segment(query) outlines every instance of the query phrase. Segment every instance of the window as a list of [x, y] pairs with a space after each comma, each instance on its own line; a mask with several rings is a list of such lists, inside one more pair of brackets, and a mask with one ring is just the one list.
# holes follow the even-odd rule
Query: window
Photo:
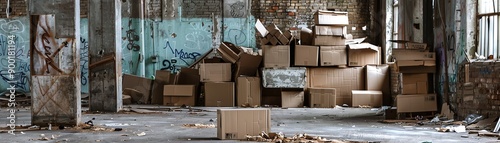
[[478, 0], [478, 4], [479, 34], [478, 32], [479, 37], [479, 41], [478, 46], [477, 53], [486, 57], [491, 56], [495, 59], [500, 59], [500, 51], [499, 49], [500, 39], [499, 35], [500, 31], [499, 26], [500, 28], [500, 1], [496, 0]]
[[[392, 39], [395, 40], [399, 40], [398, 34], [399, 22], [399, 0], [394, 0], [393, 7], [393, 30], [392, 34], [393, 32]], [[393, 46], [391, 47], [396, 48], [401, 48], [398, 45], [398, 43], [394, 42], [393, 41]]]

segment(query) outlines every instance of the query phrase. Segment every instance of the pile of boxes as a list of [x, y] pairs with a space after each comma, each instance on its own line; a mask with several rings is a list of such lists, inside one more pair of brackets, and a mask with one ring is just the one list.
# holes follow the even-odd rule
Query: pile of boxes
[[396, 62], [396, 68], [400, 74], [399, 78], [400, 86], [400, 94], [396, 96], [397, 108], [397, 113], [405, 113], [437, 111], [437, 98], [435, 94], [429, 90], [429, 79], [433, 79], [433, 74], [435, 71], [435, 54], [427, 50], [425, 45], [413, 43], [408, 43], [404, 49], [393, 49], [393, 57]]

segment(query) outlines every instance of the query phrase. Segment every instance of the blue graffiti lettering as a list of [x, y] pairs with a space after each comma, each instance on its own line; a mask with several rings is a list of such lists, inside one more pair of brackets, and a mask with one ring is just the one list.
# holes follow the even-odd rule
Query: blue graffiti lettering
[[171, 71], [175, 73], [179, 71], [180, 69], [181, 68], [175, 65], [175, 61], [172, 61], [172, 62], [169, 60], [163, 60], [162, 64], [164, 68], [160, 69], [163, 70], [167, 70]]
[[189, 63], [185, 60], [193, 60], [193, 61], [197, 59], [201, 54], [197, 52], [193, 52], [189, 53], [190, 52], [185, 52], [184, 49], [179, 50], [177, 49], [172, 48], [169, 41], [167, 41], [166, 44], [167, 45], [163, 48], [165, 49], [169, 48], [172, 53], [173, 53], [175, 58], [179, 58], [182, 61], [187, 65], [189, 65]]
[[80, 56], [81, 74], [81, 83], [82, 85], [86, 85], [88, 82], [88, 78], [87, 80], [88, 74], [88, 40], [87, 42], [85, 38], [80, 37], [81, 46], [80, 51], [81, 56]]
[[19, 88], [24, 90], [28, 90], [29, 75], [23, 72], [17, 72], [12, 75], [14, 75], [14, 79], [11, 79], [10, 76], [11, 74], [7, 71], [9, 70], [4, 70], [0, 71], [0, 77], [1, 77], [3, 81], [16, 81], [12, 83], [9, 84], [14, 85], [15, 85], [16, 88]]
[[229, 41], [237, 45], [241, 45], [245, 43], [247, 38], [247, 37], [243, 30], [237, 29], [230, 29], [228, 32]]

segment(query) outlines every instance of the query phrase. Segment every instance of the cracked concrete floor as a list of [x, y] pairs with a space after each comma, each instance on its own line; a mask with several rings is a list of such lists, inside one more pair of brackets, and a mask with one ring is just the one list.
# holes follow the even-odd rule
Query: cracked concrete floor
[[[183, 126], [183, 124], [192, 124], [196, 123], [207, 124], [216, 124], [216, 108], [206, 107], [193, 107], [197, 109], [202, 109], [205, 111], [191, 113], [186, 109], [182, 109], [178, 111], [154, 110], [156, 113], [141, 114], [133, 113], [118, 113], [96, 114], [83, 113], [82, 118], [82, 122], [93, 120], [94, 125], [107, 128], [122, 128], [122, 131], [101, 131], [79, 130], [69, 129], [59, 130], [54, 127], [52, 131], [46, 130], [24, 131], [23, 134], [12, 135], [5, 133], [0, 133], [1, 142], [73, 142], [77, 143], [90, 142], [192, 142], [243, 142], [241, 141], [228, 140], [222, 141], [216, 139], [216, 128], [188, 128]], [[479, 137], [474, 134], [448, 132], [444, 133], [435, 131], [433, 127], [439, 127], [439, 125], [432, 125], [414, 126], [411, 124], [388, 124], [377, 122], [383, 120], [384, 116], [376, 116], [376, 111], [364, 108], [336, 108], [330, 109], [308, 108], [291, 108], [287, 109], [275, 108], [271, 108], [271, 132], [282, 132], [287, 136], [292, 136], [299, 133], [306, 133], [315, 136], [320, 136], [329, 139], [334, 139], [356, 141], [379, 142], [409, 143], [413, 142], [417, 143], [428, 142], [436, 143], [445, 142], [469, 142], [473, 143], [484, 142], [496, 142], [498, 138], [492, 137]], [[30, 109], [21, 109], [17, 113], [17, 118], [16, 122], [19, 124], [30, 125]], [[7, 108], [1, 108], [0, 115], [0, 127], [5, 127], [7, 123]], [[132, 105], [130, 109], [147, 108], [153, 108], [168, 109], [164, 106], [136, 105]], [[40, 134], [43, 134], [49, 138], [49, 141], [40, 141]], [[143, 132], [147, 135], [142, 136], [137, 136]], [[468, 134], [468, 138], [460, 137]], [[55, 139], [50, 139], [54, 135]], [[210, 122], [211, 118], [214, 122]]]

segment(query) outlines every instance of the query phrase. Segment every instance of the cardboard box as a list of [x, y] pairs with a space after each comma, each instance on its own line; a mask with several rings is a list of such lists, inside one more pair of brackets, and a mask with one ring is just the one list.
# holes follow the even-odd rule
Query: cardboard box
[[273, 35], [279, 40], [281, 44], [285, 45], [289, 45], [289, 41], [290, 42], [288, 38], [280, 31], [277, 32]]
[[184, 68], [185, 67], [181, 68], [177, 75], [175, 79], [175, 84], [182, 85], [194, 85], [198, 87], [200, 82], [201, 77], [200, 76], [199, 71], [198, 69]]
[[366, 89], [369, 90], [382, 91], [383, 95], [383, 104], [386, 105], [392, 105], [392, 100], [390, 82], [390, 74], [389, 65], [367, 65], [366, 68]]
[[269, 30], [269, 34], [273, 35], [273, 37], [276, 33], [281, 32], [279, 28], [273, 23], [269, 24], [266, 28], [268, 32]]
[[284, 108], [299, 108], [303, 107], [304, 99], [304, 91], [283, 91], [281, 92], [282, 106]]
[[425, 50], [427, 49], [427, 45], [428, 44], [424, 43], [408, 42], [407, 45], [406, 49], [410, 49], [421, 50]]
[[347, 65], [347, 57], [346, 46], [320, 46], [320, 65], [323, 66], [343, 66]]
[[301, 28], [300, 33], [300, 37], [301, 45], [313, 45], [313, 41], [314, 37], [313, 32], [311, 29], [307, 28]]
[[348, 13], [346, 12], [333, 11], [329, 11], [319, 10], [314, 15], [315, 24], [318, 25], [339, 25], [346, 26], [349, 24], [348, 17]]
[[220, 82], [231, 81], [231, 63], [200, 63], [200, 68], [199, 73], [202, 82]]
[[306, 73], [307, 69], [304, 67], [290, 67], [288, 68], [264, 68], [262, 69], [262, 73], [263, 87], [266, 88], [304, 88], [306, 83]]
[[231, 43], [227, 42], [222, 42], [218, 48], [217, 49], [217, 50], [220, 54], [223, 60], [230, 63], [234, 63], [239, 59], [239, 55], [242, 53], [242, 49], [241, 49], [237, 46]]
[[134, 89], [138, 91], [143, 95], [141, 99], [137, 102], [142, 103], [150, 103], [151, 92], [152, 84], [153, 81], [150, 79], [138, 76], [126, 74], [123, 74], [122, 81], [122, 90], [127, 88]]
[[398, 61], [418, 61], [416, 60], [425, 61], [434, 61], [436, 57], [434, 52], [423, 51], [419, 50], [398, 49], [397, 49], [393, 49], [392, 52], [392, 56]]
[[420, 112], [437, 111], [437, 98], [435, 94], [422, 94], [418, 95], [398, 95], [396, 96], [397, 108], [397, 112], [400, 113]]
[[271, 34], [269, 34], [266, 36], [267, 42], [268, 40], [270, 44], [271, 42], [271, 45], [276, 45], [281, 44], [277, 38]]
[[317, 46], [310, 46], [300, 45], [296, 45], [295, 50], [295, 66], [318, 66], [318, 56], [319, 47]]
[[310, 86], [308, 87], [315, 88], [336, 88], [336, 101], [337, 105], [348, 104], [352, 104], [351, 97], [351, 90], [365, 90], [365, 75], [363, 67], [351, 67], [349, 68], [310, 68], [309, 73], [309, 80]]
[[196, 92], [195, 89], [196, 85], [165, 85], [164, 88], [163, 105], [168, 106], [182, 106], [180, 105], [194, 106], [195, 104], [195, 96]]
[[210, 107], [234, 107], [235, 100], [235, 96], [234, 82], [206, 82], [204, 88], [205, 86], [205, 106]]
[[348, 45], [348, 66], [364, 66], [370, 64], [380, 65], [380, 47], [367, 43], [362, 43], [360, 44], [352, 44]]
[[402, 94], [427, 94], [428, 89], [426, 88], [428, 87], [427, 74], [425, 73], [421, 74], [403, 73], [402, 76]]
[[217, 109], [217, 139], [227, 140], [225, 139], [239, 140], [246, 139], [246, 135], [257, 135], [263, 132], [269, 133], [271, 125], [271, 115], [269, 109], [255, 109]]
[[236, 84], [237, 84], [237, 98], [236, 96], [237, 102], [237, 106], [239, 106], [249, 104], [250, 106], [261, 105], [261, 89], [260, 78], [258, 77], [238, 77]]
[[345, 26], [331, 26], [327, 25], [323, 26], [317, 25], [319, 26], [314, 26], [313, 29], [314, 35], [319, 36], [342, 36], [347, 35], [347, 27]]
[[269, 33], [266, 28], [258, 18], [256, 23], [255, 26], [261, 37], [266, 37]]
[[383, 100], [383, 93], [380, 91], [374, 91], [356, 90], [352, 90], [352, 105], [353, 107], [357, 107], [361, 105], [366, 105], [377, 108], [382, 106]]
[[241, 76], [256, 76], [258, 71], [258, 69], [263, 59], [263, 57], [261, 56], [256, 56], [244, 53], [242, 53], [241, 55], [240, 53], [240, 58], [236, 64], [236, 69], [234, 73], [234, 79], [236, 79]]
[[311, 108], [331, 108], [335, 107], [336, 103], [336, 89], [334, 88], [309, 88], [310, 98], [310, 104]]
[[321, 46], [326, 46], [341, 45], [345, 45], [345, 39], [343, 37], [337, 36], [321, 36], [316, 35], [312, 36], [314, 37], [312, 44], [314, 45]]
[[175, 74], [173, 74], [169, 71], [159, 70], [157, 70], [155, 76], [155, 80], [154, 78], [152, 89], [151, 102], [152, 104], [163, 105], [163, 95], [164, 85], [170, 84], [174, 84], [175, 80]]
[[289, 67], [290, 65], [290, 47], [289, 45], [277, 46], [262, 45], [263, 52], [264, 56], [264, 67]]

